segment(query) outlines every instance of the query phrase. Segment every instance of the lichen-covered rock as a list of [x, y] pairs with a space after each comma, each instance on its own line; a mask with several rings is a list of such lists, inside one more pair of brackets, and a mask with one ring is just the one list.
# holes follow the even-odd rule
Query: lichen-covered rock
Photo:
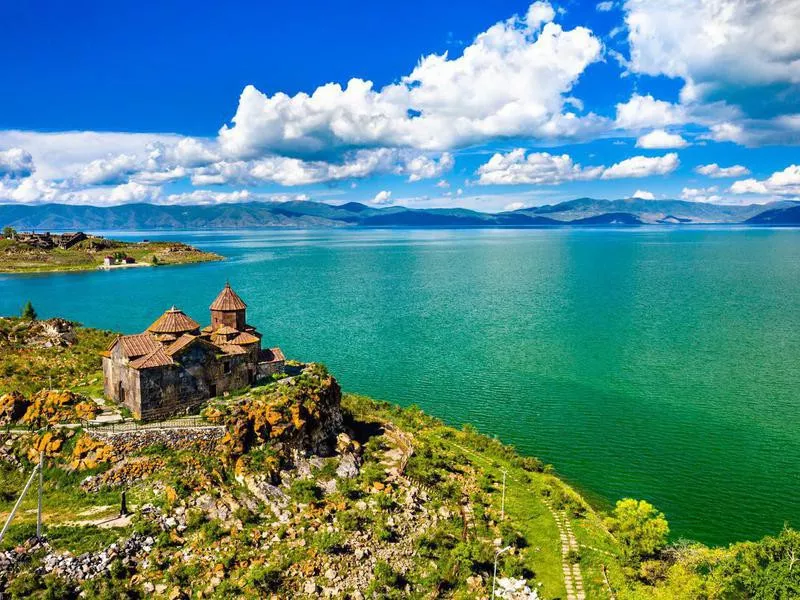
[[117, 461], [117, 456], [113, 447], [100, 440], [96, 440], [88, 435], [84, 435], [77, 440], [73, 450], [70, 461], [70, 468], [79, 471], [93, 469], [102, 464]]
[[38, 462], [39, 458], [40, 452], [44, 452], [45, 456], [50, 457], [57, 456], [65, 440], [64, 439], [61, 432], [57, 431], [47, 431], [41, 434], [37, 434], [33, 439], [33, 442], [27, 453], [28, 460], [32, 462]]
[[337, 442], [337, 435], [342, 431], [341, 391], [337, 382], [321, 365], [310, 364], [299, 375], [280, 385], [252, 393], [231, 404], [209, 408], [205, 414], [227, 425], [227, 434], [221, 444], [223, 455], [233, 462], [251, 449], [268, 443], [279, 444], [284, 450], [284, 456], [288, 457], [297, 452], [327, 456], [333, 453]]
[[13, 391], [0, 396], [0, 426], [3, 426], [15, 423], [23, 417], [31, 403], [19, 391]]
[[42, 427], [50, 424], [76, 422], [95, 418], [98, 412], [98, 408], [96, 404], [86, 397], [67, 390], [42, 390], [32, 396], [29, 406], [21, 419], [22, 423], [36, 427]]

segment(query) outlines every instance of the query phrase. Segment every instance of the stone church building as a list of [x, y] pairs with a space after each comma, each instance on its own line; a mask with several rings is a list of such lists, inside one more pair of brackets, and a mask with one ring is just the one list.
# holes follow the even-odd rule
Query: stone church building
[[241, 389], [284, 369], [285, 358], [279, 348], [261, 349], [261, 333], [246, 322], [246, 304], [227, 284], [210, 306], [211, 324], [201, 329], [199, 324], [174, 306], [168, 310], [141, 334], [118, 336], [102, 355], [105, 395], [128, 407], [138, 420], [155, 420], [186, 413], [196, 408], [206, 400], [231, 390]]

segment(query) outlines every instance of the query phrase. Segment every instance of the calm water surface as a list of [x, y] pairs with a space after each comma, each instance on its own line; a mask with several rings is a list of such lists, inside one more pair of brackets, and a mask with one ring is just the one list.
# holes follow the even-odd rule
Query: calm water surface
[[265, 332], [265, 343], [281, 346], [291, 358], [324, 361], [348, 390], [422, 408], [452, 424], [471, 423], [528, 453], [540, 456], [598, 502], [607, 503], [628, 495], [649, 499], [665, 512], [676, 535], [717, 543], [778, 532], [785, 522], [800, 524], [800, 230], [646, 229], [631, 230], [437, 231], [393, 230], [212, 232], [147, 234], [148, 238], [178, 238], [230, 257], [223, 263], [181, 267], [41, 276], [0, 276], [0, 314], [14, 313], [29, 298], [42, 316], [60, 315], [93, 326], [131, 333], [141, 331], [173, 303], [205, 323], [208, 306], [227, 278], [249, 304], [249, 321]]

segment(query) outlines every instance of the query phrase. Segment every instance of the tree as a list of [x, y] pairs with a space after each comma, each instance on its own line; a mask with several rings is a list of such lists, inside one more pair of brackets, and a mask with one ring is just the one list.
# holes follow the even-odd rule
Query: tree
[[616, 536], [626, 557], [633, 562], [637, 562], [646, 557], [653, 555], [665, 546], [669, 530], [668, 523], [663, 514], [647, 501], [627, 498], [617, 502], [610, 522], [611, 530]]
[[2, 234], [4, 238], [9, 239], [13, 239], [16, 235], [16, 231], [13, 227], [9, 226], [5, 226], [2, 231]]
[[23, 309], [21, 314], [22, 318], [29, 320], [36, 320], [38, 316], [30, 300], [28, 300]]

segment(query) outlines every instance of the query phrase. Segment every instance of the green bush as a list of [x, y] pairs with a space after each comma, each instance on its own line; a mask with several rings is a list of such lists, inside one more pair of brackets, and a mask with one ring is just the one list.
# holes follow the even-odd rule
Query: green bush
[[293, 481], [290, 487], [289, 494], [297, 503], [310, 504], [319, 501], [322, 497], [322, 491], [314, 481], [306, 479], [298, 479]]
[[283, 579], [283, 569], [275, 565], [267, 564], [251, 566], [247, 573], [245, 578], [247, 585], [253, 588], [260, 593], [272, 593], [276, 592], [280, 589]]
[[325, 554], [335, 554], [343, 550], [344, 544], [344, 536], [339, 532], [335, 532], [321, 531], [314, 535], [311, 543], [311, 547], [316, 549]]
[[226, 534], [221, 521], [217, 519], [210, 520], [202, 526], [203, 535], [208, 542], [220, 540]]

